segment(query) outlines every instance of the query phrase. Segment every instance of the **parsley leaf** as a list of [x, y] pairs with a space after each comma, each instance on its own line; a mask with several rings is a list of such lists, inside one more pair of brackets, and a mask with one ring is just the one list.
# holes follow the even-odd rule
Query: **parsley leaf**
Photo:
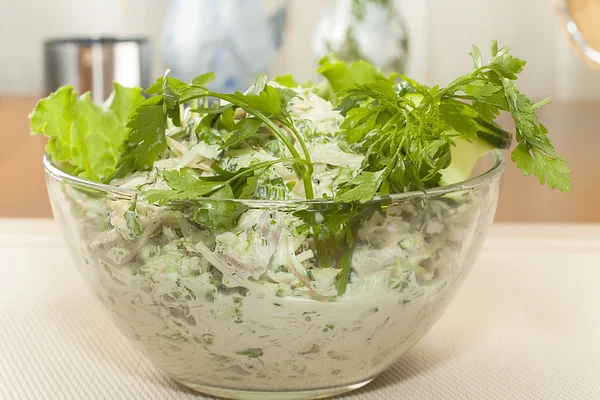
[[365, 136], [376, 128], [377, 124], [377, 120], [381, 112], [381, 111], [371, 107], [365, 107], [363, 108], [359, 107], [349, 110], [344, 121], [340, 127], [341, 131], [345, 134], [348, 143], [352, 144], [360, 142]]
[[268, 82], [268, 78], [266, 74], [262, 73], [255, 79], [255, 83], [247, 90], [245, 94], [252, 94], [257, 95], [265, 90], [266, 87]]
[[164, 101], [162, 95], [149, 98], [145, 101], [137, 108], [133, 111], [127, 124], [128, 134], [126, 139], [123, 144], [117, 166], [117, 170], [113, 178], [121, 178], [126, 176], [135, 171], [141, 171], [149, 169], [153, 164], [167, 148], [165, 133], [168, 116], [163, 107]]
[[181, 126], [181, 105], [187, 101], [207, 95], [208, 91], [205, 87], [198, 85], [210, 82], [216, 76], [212, 73], [208, 73], [195, 78], [192, 85], [168, 76], [168, 70], [165, 75], [159, 79], [146, 90], [146, 94], [157, 94], [139, 105], [129, 116], [129, 120], [127, 124], [128, 132], [121, 149], [117, 164], [117, 170], [111, 178], [121, 178], [136, 171], [148, 170], [167, 148], [165, 132], [169, 118], [175, 126]]
[[296, 88], [300, 86], [300, 84], [296, 81], [295, 80], [291, 74], [286, 74], [288, 75], [279, 76], [274, 79], [274, 81], [281, 85], [285, 87], [292, 88]]
[[259, 179], [259, 175], [254, 175], [247, 178], [243, 185], [239, 189], [239, 194], [235, 198], [244, 199], [251, 199], [255, 195]]
[[232, 147], [244, 142], [249, 138], [254, 136], [258, 131], [262, 125], [262, 121], [255, 118], [246, 118], [235, 124], [235, 125], [230, 133], [225, 136], [225, 142], [224, 144], [225, 148]]
[[[458, 89], [462, 91], [468, 95], [482, 101], [488, 101], [501, 91], [502, 91], [502, 87], [483, 81], [480, 80], [476, 81], [469, 82], [459, 86]], [[499, 101], [502, 101], [502, 94], [500, 94]]]
[[164, 89], [166, 85], [165, 81], [168, 80], [168, 87], [176, 93], [183, 89], [187, 88], [188, 85], [184, 82], [172, 77], [168, 76], [169, 71], [167, 70], [164, 76], [159, 78], [149, 87], [145, 91], [146, 94], [163, 94]]
[[181, 126], [180, 97], [180, 91], [188, 86], [183, 82], [173, 78], [168, 78], [163, 80], [162, 94], [163, 102], [163, 111], [171, 120], [174, 126], [179, 127]]
[[209, 72], [198, 76], [192, 80], [192, 85], [195, 86], [204, 87], [209, 83], [213, 82], [216, 78], [216, 74], [213, 72]]
[[480, 118], [485, 121], [489, 123], [493, 122], [500, 114], [499, 108], [491, 104], [485, 102], [473, 101], [473, 107], [478, 113]]
[[347, 64], [340, 60], [335, 55], [331, 54], [322, 58], [319, 62], [320, 66], [317, 72], [326, 78], [329, 86], [326, 91], [330, 95], [355, 87], [355, 86], [373, 82], [379, 79], [386, 79], [380, 71], [371, 64], [363, 60], [349, 64]]
[[135, 203], [131, 208], [124, 213], [124, 217], [126, 222], [126, 225], [131, 234], [131, 239], [135, 239], [142, 235], [143, 229], [136, 211], [135, 208]]
[[210, 227], [214, 229], [223, 230], [231, 230], [237, 223], [240, 217], [247, 209], [243, 204], [226, 200], [234, 198], [234, 194], [230, 185], [227, 184], [214, 192], [209, 198], [220, 199], [216, 201], [199, 201], [195, 202], [196, 211], [193, 216], [194, 221], [204, 226]]
[[470, 54], [474, 61], [474, 67], [477, 69], [482, 67], [483, 61], [482, 55], [479, 48], [477, 46], [473, 45], [472, 46], [472, 52], [468, 54]]
[[453, 100], [449, 100], [443, 102], [439, 107], [440, 117], [444, 122], [458, 132], [462, 133], [467, 138], [471, 140], [475, 140], [478, 130], [478, 124], [476, 119], [479, 115], [475, 109], [464, 103]]
[[490, 68], [496, 71], [506, 79], [517, 80], [517, 75], [523, 71], [526, 62], [510, 55], [510, 47], [505, 47], [501, 49], [495, 54], [493, 54], [496, 47], [497, 49], [497, 43], [495, 40], [492, 45], [492, 57], [489, 63]]
[[551, 103], [552, 102], [552, 98], [550, 97], [545, 99], [544, 99], [539, 102], [534, 104], [533, 107], [533, 109], [539, 109]]
[[211, 193], [221, 188], [225, 185], [223, 182], [216, 181], [209, 181], [201, 180], [196, 177], [185, 168], [180, 170], [170, 171], [164, 170], [161, 173], [166, 182], [172, 190], [151, 190], [143, 192], [142, 197], [148, 202], [163, 205], [171, 201], [178, 200], [189, 200], [199, 198]]
[[236, 352], [236, 354], [246, 356], [249, 358], [259, 358], [263, 356], [263, 350], [259, 348], [250, 348], [245, 350]]
[[570, 172], [565, 160], [557, 154], [547, 135], [547, 131], [539, 121], [535, 113], [534, 105], [527, 97], [520, 93], [515, 83], [508, 79], [504, 79], [505, 92], [509, 108], [517, 129], [517, 140], [519, 144], [512, 154], [512, 158], [525, 175], [536, 174], [541, 184], [547, 183], [551, 188], [570, 193], [572, 189], [568, 176]]
[[372, 199], [377, 193], [380, 186], [389, 173], [388, 169], [374, 172], [363, 171], [355, 178], [342, 187], [342, 189], [336, 197], [336, 201], [343, 202], [352, 202], [357, 201], [361, 203], [365, 203]]
[[257, 94], [244, 94], [237, 92], [232, 98], [252, 109], [262, 113], [268, 117], [272, 117], [281, 115], [282, 109], [282, 105], [280, 100], [279, 91], [274, 87], [267, 85], [262, 91]]

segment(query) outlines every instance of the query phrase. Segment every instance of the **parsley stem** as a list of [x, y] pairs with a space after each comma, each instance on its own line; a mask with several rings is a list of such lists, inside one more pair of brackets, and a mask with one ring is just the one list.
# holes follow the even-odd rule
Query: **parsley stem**
[[280, 121], [289, 129], [290, 129], [300, 144], [306, 160], [309, 162], [309, 174], [312, 175], [313, 171], [313, 166], [311, 160], [310, 154], [304, 140], [295, 127], [293, 121], [289, 120], [290, 121], [284, 120]]
[[[297, 164], [293, 166], [295, 173], [302, 179], [304, 188], [305, 190], [306, 198], [310, 200], [314, 198], [314, 193], [312, 185], [312, 165], [310, 161], [302, 160], [307, 162], [303, 165], [308, 171], [308, 176], [305, 172], [304, 168], [300, 168]], [[297, 159], [300, 159], [300, 156], [292, 143], [288, 148]], [[271, 126], [267, 123], [267, 127], [274, 133], [280, 137], [279, 134], [280, 132], [276, 125]]]
[[337, 266], [341, 271], [338, 275], [336, 285], [338, 293], [338, 297], [343, 295], [346, 291], [350, 276], [352, 260], [354, 251], [354, 240], [352, 224], [350, 223], [345, 229], [345, 244], [342, 251], [339, 262]]
[[473, 101], [476, 101], [477, 99], [475, 97], [466, 95], [458, 95], [454, 94], [453, 96], [452, 94], [452, 98], [457, 99]]
[[280, 121], [283, 125], [290, 129], [300, 144], [304, 154], [305, 158], [309, 163], [306, 165], [308, 177], [308, 181], [303, 179], [306, 197], [309, 199], [314, 199], [314, 191], [312, 185], [313, 167], [309, 151], [303, 138], [296, 129], [292, 120], [290, 119], [289, 121], [285, 120]]
[[305, 160], [296, 158], [283, 158], [278, 160], [267, 161], [255, 164], [230, 178], [226, 183], [230, 183], [243, 176], [251, 173], [257, 170], [270, 167], [277, 164], [289, 162], [290, 163], [299, 163], [303, 165], [307, 165], [309, 163]]
[[321, 268], [328, 268], [331, 266], [329, 262], [328, 254], [327, 250], [325, 246], [324, 239], [321, 235], [321, 225], [315, 225], [311, 228], [313, 228], [313, 234], [317, 255], [318, 260]]
[[[477, 76], [472, 75], [470, 77], [458, 80], [451, 85], [440, 91], [435, 94], [435, 99], [438, 100], [445, 96], [449, 93], [454, 93], [455, 89], [462, 85], [470, 83], [479, 80], [483, 81], [487, 81], [485, 78]], [[483, 69], [483, 67], [473, 73], [478, 73]]]
[[225, 94], [212, 92], [209, 92], [205, 95], [208, 97], [212, 97], [227, 101], [245, 110], [261, 120], [268, 127], [272, 130], [274, 134], [278, 136], [281, 141], [285, 144], [294, 158], [300, 158], [299, 154], [293, 145], [291, 141], [269, 118], [262, 113], [256, 110], [244, 103], [238, 102], [234, 97]]
[[[205, 96], [219, 99], [230, 102], [252, 114], [263, 122], [284, 144], [288, 149], [294, 159], [301, 159], [300, 155], [294, 146], [292, 142], [285, 132], [282, 132], [280, 128], [270, 119], [267, 116], [244, 103], [238, 101], [233, 97], [225, 94], [212, 92], [207, 92]], [[314, 199], [314, 192], [312, 186], [312, 165], [309, 158], [306, 161], [310, 167], [306, 167], [306, 171], [295, 164], [293, 168], [299, 178], [303, 181], [306, 197], [308, 199]], [[300, 140], [301, 146], [305, 143]], [[302, 149], [305, 150], [305, 144]], [[306, 149], [305, 155], [308, 154]]]
[[[386, 147], [391, 141], [395, 139], [397, 132], [392, 132], [394, 133], [390, 134], [382, 140], [378, 147], [381, 149], [385, 149], [385, 145]], [[390, 119], [382, 129], [383, 132], [388, 131], [386, 130], [398, 121], [403, 115], [401, 114], [396, 114], [395, 116]], [[404, 134], [403, 137], [405, 136]]]

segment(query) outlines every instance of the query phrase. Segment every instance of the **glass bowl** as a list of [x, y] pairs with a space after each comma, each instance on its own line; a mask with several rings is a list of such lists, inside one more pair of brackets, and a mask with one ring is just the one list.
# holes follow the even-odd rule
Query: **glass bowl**
[[[234, 399], [305, 399], [332, 396], [364, 386], [400, 359], [435, 324], [461, 286], [480, 251], [497, 206], [500, 178], [505, 165], [498, 151], [485, 157], [483, 173], [465, 182], [423, 192], [413, 192], [374, 199], [367, 204], [342, 204], [327, 200], [305, 201], [231, 201], [214, 199], [157, 206], [138, 200], [136, 191], [85, 181], [58, 170], [47, 157], [44, 162], [52, 207], [74, 261], [112, 317], [116, 326], [162, 371], [185, 386], [204, 393]], [[324, 231], [335, 224], [335, 217], [354, 215], [351, 236], [342, 232], [318, 247], [301, 221], [312, 220]], [[208, 229], [202, 222], [215, 215], [241, 217], [235, 229]]]

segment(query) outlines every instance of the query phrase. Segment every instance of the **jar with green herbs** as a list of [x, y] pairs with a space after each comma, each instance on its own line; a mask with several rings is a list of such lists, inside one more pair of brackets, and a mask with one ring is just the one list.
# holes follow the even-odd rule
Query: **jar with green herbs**
[[397, 1], [391, 0], [331, 0], [318, 25], [313, 43], [315, 55], [320, 58], [330, 53], [335, 53], [342, 60], [346, 62], [352, 62], [364, 59], [379, 67], [385, 72], [404, 72], [406, 66], [409, 50], [409, 34], [403, 18], [397, 7]]

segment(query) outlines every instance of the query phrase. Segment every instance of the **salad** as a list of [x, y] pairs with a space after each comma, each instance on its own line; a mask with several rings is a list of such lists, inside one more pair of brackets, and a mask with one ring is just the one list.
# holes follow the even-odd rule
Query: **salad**
[[188, 84], [166, 74], [144, 91], [115, 84], [114, 92], [104, 105], [93, 104], [88, 93], [80, 96], [68, 85], [40, 101], [30, 116], [32, 133], [48, 136], [47, 155], [50, 165], [64, 174], [107, 185], [105, 197], [81, 187], [50, 181], [49, 189], [56, 215], [68, 222], [73, 251], [103, 301], [125, 333], [134, 339], [159, 367], [190, 387], [201, 388], [212, 385], [248, 390], [292, 390], [355, 383], [372, 377], [373, 371], [384, 368], [418, 340], [435, 322], [473, 261], [486, 225], [493, 219], [498, 182], [487, 189], [455, 191], [449, 194], [398, 202], [394, 196], [409, 192], [434, 193], [441, 187], [466, 181], [483, 154], [511, 147], [512, 135], [494, 122], [500, 112], [510, 112], [515, 123], [517, 144], [511, 156], [523, 173], [564, 192], [571, 191], [567, 162], [556, 153], [534, 111], [550, 102], [549, 98], [536, 104], [520, 92], [515, 82], [526, 64], [493, 41], [490, 60], [485, 64], [478, 48], [473, 46], [474, 71], [456, 79], [445, 87], [428, 87], [400, 74], [385, 75], [364, 60], [347, 65], [331, 55], [321, 60], [318, 69], [323, 82], [298, 84], [289, 74], [270, 81], [262, 74], [245, 93], [216, 93], [209, 89], [214, 73], [204, 73]]

